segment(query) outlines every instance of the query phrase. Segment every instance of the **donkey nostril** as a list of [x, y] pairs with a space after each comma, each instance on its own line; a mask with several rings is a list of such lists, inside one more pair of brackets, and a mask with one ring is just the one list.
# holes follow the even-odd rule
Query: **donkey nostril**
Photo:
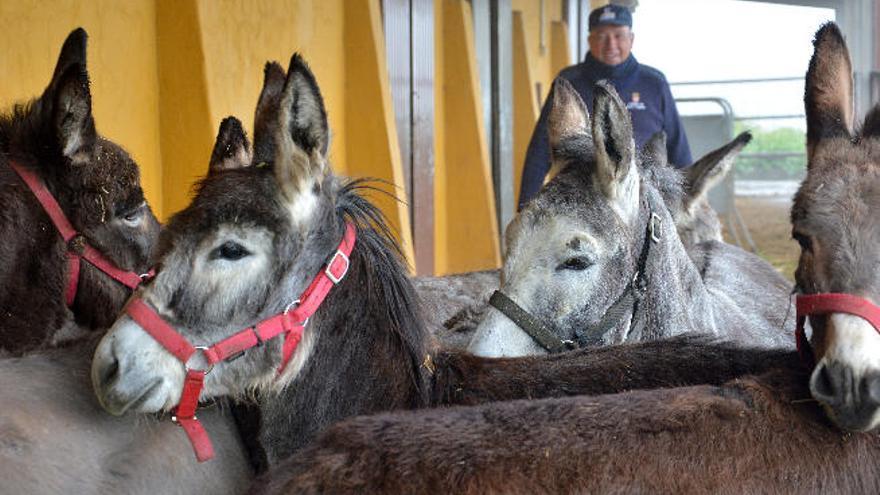
[[824, 363], [820, 363], [814, 371], [810, 380], [810, 389], [814, 398], [820, 401], [830, 404], [835, 404], [839, 401], [840, 390], [839, 381], [835, 375], [835, 370], [828, 366]]
[[119, 369], [119, 361], [115, 357], [112, 361], [101, 369], [99, 375], [99, 385], [104, 386], [108, 384], [117, 377]]

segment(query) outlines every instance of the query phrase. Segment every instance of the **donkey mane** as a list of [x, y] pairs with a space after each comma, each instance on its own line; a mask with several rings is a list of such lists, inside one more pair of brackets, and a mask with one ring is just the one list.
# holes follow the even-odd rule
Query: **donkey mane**
[[383, 303], [379, 306], [385, 310], [385, 319], [390, 325], [389, 331], [401, 341], [408, 356], [410, 377], [420, 396], [426, 401], [428, 392], [419, 371], [421, 364], [425, 357], [432, 338], [424, 323], [418, 298], [406, 270], [404, 256], [384, 213], [363, 196], [363, 192], [376, 192], [398, 198], [389, 192], [377, 186], [378, 181], [367, 178], [345, 180], [338, 190], [336, 204], [337, 215], [340, 219], [352, 222], [357, 228], [357, 243], [353, 256], [361, 256], [370, 262], [363, 264], [366, 268], [367, 294]]
[[639, 154], [639, 158], [637, 161], [639, 174], [643, 182], [652, 185], [660, 194], [668, 207], [686, 196], [684, 181], [684, 175], [678, 170], [662, 163], [658, 163], [658, 158], [649, 153], [647, 149], [643, 149]]
[[54, 156], [59, 152], [46, 144], [53, 142], [52, 131], [46, 127], [46, 119], [42, 114], [43, 106], [39, 98], [34, 98], [29, 101], [16, 103], [7, 113], [0, 113], [0, 151], [11, 158], [20, 153], [28, 155], [27, 160], [27, 166], [37, 167], [49, 187], [58, 187], [57, 180], [58, 168], [46, 165], [54, 162]]
[[[39, 142], [39, 135], [41, 131], [40, 120], [36, 115], [39, 112], [33, 111], [39, 101], [35, 99], [25, 103], [15, 103], [8, 113], [0, 114], [0, 148], [7, 152], [13, 143], [17, 144], [22, 143], [35, 143]], [[35, 149], [35, 146], [21, 146], [30, 149]]]

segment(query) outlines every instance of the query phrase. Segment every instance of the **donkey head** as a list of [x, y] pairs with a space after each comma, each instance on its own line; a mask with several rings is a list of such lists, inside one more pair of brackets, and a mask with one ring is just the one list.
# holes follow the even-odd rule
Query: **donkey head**
[[[802, 248], [796, 275], [797, 288], [804, 294], [845, 293], [866, 299], [874, 304], [880, 303], [880, 215], [880, 120], [880, 108], [874, 108], [866, 119], [860, 136], [854, 131], [852, 70], [847, 47], [836, 25], [828, 23], [817, 32], [814, 42], [814, 53], [807, 72], [805, 99], [807, 122], [808, 173], [795, 198], [791, 216], [794, 237]], [[810, 381], [812, 395], [824, 405], [832, 419], [841, 427], [854, 430], [868, 430], [880, 423], [880, 331], [860, 317], [841, 312], [810, 316], [813, 349], [817, 363]]]
[[[73, 226], [88, 242], [123, 269], [141, 272], [146, 271], [158, 232], [159, 225], [144, 199], [137, 165], [122, 148], [97, 134], [93, 117], [89, 78], [86, 63], [87, 33], [81, 28], [73, 31], [64, 42], [50, 83], [41, 96], [27, 105], [16, 106], [9, 117], [0, 117], [0, 152], [25, 167], [34, 169], [53, 194]], [[129, 293], [126, 289], [99, 272], [90, 265], [84, 264], [77, 297], [73, 308], [78, 323], [90, 327], [108, 327]], [[64, 255], [63, 240], [56, 236], [52, 246], [34, 246], [34, 250], [46, 249], [47, 254], [36, 253], [40, 263], [50, 263], [49, 258], [57, 253], [59, 265], [63, 263]], [[29, 198], [27, 203], [38, 209], [38, 203]], [[64, 276], [64, 270], [58, 270], [58, 277]]]
[[666, 201], [672, 210], [679, 236], [687, 249], [701, 242], [712, 240], [722, 241], [722, 226], [717, 214], [708, 202], [708, 193], [716, 185], [732, 170], [735, 159], [752, 138], [751, 134], [747, 131], [740, 134], [730, 142], [706, 154], [689, 167], [680, 172], [684, 174], [684, 190], [679, 200]]
[[[279, 78], [275, 65], [269, 65], [255, 120], [259, 144], [254, 159], [240, 123], [232, 117], [222, 123], [209, 171], [190, 206], [172, 218], [160, 239], [160, 264], [155, 278], [138, 295], [193, 345], [211, 345], [271, 315], [285, 311], [335, 249], [344, 228], [334, 209], [337, 181], [327, 166], [328, 127], [323, 101], [311, 71], [298, 54], [292, 58], [286, 77]], [[180, 362], [131, 319], [125, 315], [118, 320], [96, 350], [91, 376], [98, 397], [107, 410], [118, 415], [127, 410], [151, 412], [172, 408], [180, 397], [185, 372]], [[306, 332], [283, 376], [276, 382], [276, 374], [281, 358], [281, 339], [272, 339], [235, 360], [219, 363], [206, 377], [202, 398], [224, 395], [240, 395], [290, 381], [303, 366], [313, 347], [313, 332]]]
[[70, 34], [63, 45], [51, 82], [34, 106], [34, 112], [38, 114], [46, 142], [54, 144], [35, 151], [51, 182], [58, 188], [59, 203], [71, 205], [65, 209], [72, 223], [99, 249], [123, 267], [146, 268], [159, 225], [145, 201], [141, 186], [138, 166], [121, 147], [97, 134], [93, 120], [89, 77], [86, 66], [87, 33], [81, 27]]
[[[612, 86], [601, 82], [595, 88], [592, 126], [585, 106], [575, 90], [564, 79], [556, 79], [548, 127], [553, 167], [562, 171], [510, 223], [506, 232], [506, 249], [501, 291], [527, 311], [560, 340], [573, 339], [572, 328], [588, 328], [596, 324], [632, 279], [645, 234], [648, 210], [640, 207], [641, 182], [629, 114]], [[513, 356], [544, 353], [544, 349], [501, 312], [490, 307], [490, 312], [478, 328], [470, 345], [471, 353], [490, 356]], [[626, 330], [619, 325], [606, 334], [592, 336], [597, 343], [621, 341]]]

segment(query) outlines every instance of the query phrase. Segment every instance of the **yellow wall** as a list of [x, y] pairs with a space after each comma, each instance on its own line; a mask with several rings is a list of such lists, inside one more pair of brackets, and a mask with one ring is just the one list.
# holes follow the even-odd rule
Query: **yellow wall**
[[90, 2], [13, 0], [0, 2], [0, 74], [4, 75], [0, 88], [0, 110], [7, 111], [14, 102], [26, 100], [39, 95], [49, 82], [63, 41], [70, 31], [79, 26], [85, 27], [89, 35], [88, 52], [88, 66], [92, 83], [93, 111], [97, 129], [104, 136], [124, 146], [139, 164], [148, 201], [156, 208], [162, 201], [159, 123], [159, 95], [157, 83], [156, 12], [155, 2], [151, 0], [95, 0]]
[[169, 215], [188, 205], [192, 183], [204, 175], [219, 123], [226, 116], [233, 115], [241, 119], [247, 130], [252, 128], [254, 107], [262, 85], [264, 63], [268, 60], [277, 60], [285, 69], [294, 50], [301, 52], [314, 70], [326, 101], [332, 137], [330, 158], [334, 169], [344, 173], [346, 160], [344, 93], [345, 54], [343, 48], [342, 0], [264, 0], [248, 2], [233, 0], [157, 0], [158, 14], [162, 133], [162, 152], [164, 167], [165, 214]]

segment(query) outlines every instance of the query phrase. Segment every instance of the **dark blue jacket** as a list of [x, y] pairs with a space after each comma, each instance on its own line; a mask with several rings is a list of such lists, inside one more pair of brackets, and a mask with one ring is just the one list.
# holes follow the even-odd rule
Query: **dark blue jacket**
[[[663, 74], [654, 68], [641, 64], [631, 55], [619, 65], [609, 66], [599, 61], [588, 53], [582, 63], [563, 69], [558, 76], [569, 81], [582, 98], [591, 113], [593, 104], [593, 87], [598, 80], [606, 79], [611, 82], [631, 113], [636, 147], [642, 147], [656, 131], [665, 130], [667, 137], [668, 161], [678, 167], [691, 166], [692, 159], [686, 136], [668, 84]], [[553, 98], [548, 97], [543, 106], [540, 117], [535, 127], [526, 155], [519, 196], [520, 208], [539, 191], [550, 166], [550, 153], [546, 122]]]

